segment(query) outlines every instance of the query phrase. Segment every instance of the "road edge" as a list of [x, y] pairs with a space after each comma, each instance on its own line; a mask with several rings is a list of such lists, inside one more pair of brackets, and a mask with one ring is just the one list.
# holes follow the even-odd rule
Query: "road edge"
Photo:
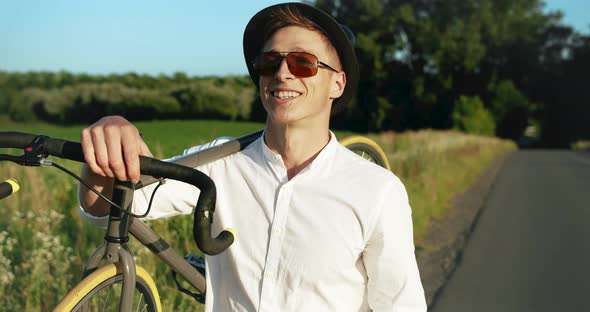
[[428, 307], [433, 306], [439, 293], [450, 277], [461, 260], [462, 251], [468, 240], [486, 203], [488, 194], [493, 187], [498, 173], [513, 152], [508, 152], [497, 159], [479, 176], [475, 183], [463, 192], [456, 195], [451, 202], [449, 212], [442, 218], [432, 221], [424, 240], [419, 243], [421, 247], [416, 249], [416, 256]]

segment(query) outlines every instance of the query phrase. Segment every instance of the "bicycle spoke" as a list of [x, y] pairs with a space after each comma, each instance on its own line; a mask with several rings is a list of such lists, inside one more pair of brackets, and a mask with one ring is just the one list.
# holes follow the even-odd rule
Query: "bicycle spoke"
[[368, 160], [372, 161], [372, 160], [371, 156], [367, 154], [367, 153], [363, 151], [361, 154], [361, 158], [362, 157]]
[[376, 163], [376, 160], [368, 153], [364, 151], [361, 151], [356, 153], [365, 159], [371, 162]]
[[[143, 294], [141, 293], [137, 304], [137, 308], [136, 311], [139, 311], [139, 309], [141, 306], [141, 304], [143, 300]], [[141, 311], [145, 310], [146, 306], [145, 304], [144, 307]]]
[[111, 293], [111, 291], [108, 291], [107, 293], [107, 297], [106, 297], [102, 306], [103, 306], [101, 310], [102, 311], [106, 311], [106, 307], [108, 302], [109, 302], [109, 298]]
[[[120, 303], [122, 290], [122, 276], [118, 275], [102, 283], [87, 295], [73, 311], [86, 311], [90, 312], [103, 311], [117, 311]], [[156, 305], [149, 291], [144, 282], [138, 281], [134, 292], [133, 299], [132, 311], [136, 312], [145, 311], [155, 311]]]
[[366, 137], [358, 136], [350, 136], [341, 140], [342, 144], [350, 150], [358, 155], [363, 158], [386, 169], [390, 170], [390, 166], [386, 155], [377, 143]]

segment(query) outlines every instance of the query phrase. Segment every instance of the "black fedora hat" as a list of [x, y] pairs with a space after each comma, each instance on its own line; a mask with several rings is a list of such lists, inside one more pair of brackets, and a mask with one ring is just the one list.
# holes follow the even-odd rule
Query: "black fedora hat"
[[345, 89], [341, 97], [335, 100], [334, 103], [344, 103], [348, 101], [355, 95], [359, 77], [359, 72], [358, 65], [353, 45], [355, 40], [352, 31], [345, 26], [339, 23], [329, 15], [313, 6], [301, 3], [284, 3], [270, 6], [260, 11], [251, 18], [245, 29], [243, 39], [243, 47], [244, 55], [248, 70], [251, 78], [257, 87], [259, 86], [259, 76], [253, 68], [253, 62], [256, 57], [260, 53], [265, 42], [264, 34], [268, 23], [274, 18], [273, 12], [278, 8], [287, 6], [301, 13], [301, 15], [315, 23], [328, 38], [337, 51], [341, 63], [347, 79]]

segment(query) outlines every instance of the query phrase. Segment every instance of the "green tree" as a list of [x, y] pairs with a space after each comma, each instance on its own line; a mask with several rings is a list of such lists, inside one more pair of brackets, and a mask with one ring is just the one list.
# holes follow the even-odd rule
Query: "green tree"
[[540, 71], [539, 56], [546, 46], [548, 30], [557, 25], [561, 15], [554, 13], [547, 14], [543, 12], [543, 3], [539, 0], [458, 0], [436, 1], [384, 0], [317, 0], [316, 6], [330, 13], [339, 21], [351, 27], [357, 38], [356, 50], [361, 67], [361, 77], [356, 107], [343, 110], [369, 122], [368, 129], [448, 128], [452, 126], [451, 116], [454, 102], [461, 95], [478, 95], [489, 104], [493, 95], [487, 86], [500, 80], [513, 80], [518, 89], [533, 92], [536, 73]]
[[483, 103], [479, 97], [460, 96], [455, 103], [452, 115], [454, 126], [454, 128], [471, 134], [493, 136], [495, 133], [495, 123], [492, 114], [484, 107]]
[[506, 117], [507, 114], [514, 110], [521, 109], [529, 110], [531, 108], [528, 100], [526, 96], [518, 90], [510, 80], [503, 80], [491, 86], [493, 97], [491, 108], [495, 119], [499, 122]]
[[522, 136], [529, 122], [529, 117], [534, 109], [534, 107], [529, 101], [527, 97], [517, 89], [511, 81], [507, 80], [503, 80], [490, 87], [493, 95], [491, 109], [497, 126], [497, 130], [496, 134], [501, 137], [517, 140]]

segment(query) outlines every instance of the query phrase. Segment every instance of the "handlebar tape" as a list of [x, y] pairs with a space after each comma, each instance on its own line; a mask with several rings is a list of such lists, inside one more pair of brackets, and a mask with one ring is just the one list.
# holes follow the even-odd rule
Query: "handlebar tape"
[[0, 183], [0, 200], [5, 198], [19, 191], [20, 189], [20, 185], [17, 179], [12, 178]]
[[194, 216], [193, 233], [194, 239], [198, 247], [205, 253], [209, 255], [215, 255], [220, 253], [230, 246], [234, 240], [234, 236], [232, 232], [228, 230], [224, 230], [214, 239], [211, 238], [211, 222], [212, 224], [216, 200], [216, 188], [214, 183], [208, 176], [201, 172], [191, 168], [146, 157], [140, 156], [140, 165], [142, 173], [149, 175], [165, 177], [185, 182], [193, 185], [201, 190], [195, 209]]
[[[196, 186], [200, 191], [200, 195], [195, 208], [193, 234], [197, 246], [205, 253], [211, 255], [215, 255], [220, 253], [229, 247], [234, 242], [234, 236], [231, 231], [225, 230], [220, 233], [216, 238], [211, 238], [211, 222], [212, 224], [216, 200], [216, 188], [214, 182], [205, 174], [197, 170], [192, 168], [147, 157], [140, 156], [140, 170], [142, 174], [167, 178], [181, 181]], [[84, 158], [81, 145], [80, 143], [45, 137], [43, 144], [44, 149], [48, 154], [61, 158], [68, 159], [80, 162], [84, 162]], [[15, 132], [0, 132], [0, 148], [26, 148], [39, 136], [30, 134]]]

